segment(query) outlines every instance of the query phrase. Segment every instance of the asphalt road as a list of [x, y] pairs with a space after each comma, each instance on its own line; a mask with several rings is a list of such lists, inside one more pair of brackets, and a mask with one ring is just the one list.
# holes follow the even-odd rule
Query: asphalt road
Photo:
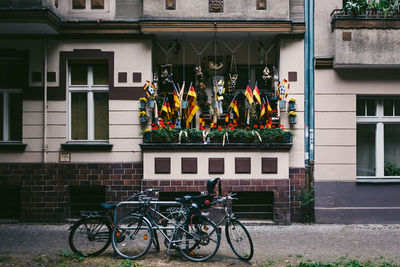
[[[310, 260], [326, 262], [336, 261], [341, 258], [363, 261], [382, 262], [389, 262], [400, 266], [400, 225], [299, 225], [281, 226], [255, 225], [247, 227], [254, 241], [255, 251], [254, 257], [248, 266], [281, 265], [295, 265], [300, 262]], [[54, 255], [61, 250], [69, 249], [68, 244], [69, 225], [19, 224], [1, 224], [0, 229], [0, 255]], [[204, 266], [227, 266], [231, 265], [242, 266], [246, 264], [238, 260], [228, 246], [223, 232], [223, 236], [220, 249], [214, 258]], [[144, 257], [162, 262], [170, 261], [163, 251], [158, 253], [151, 249], [149, 256]], [[114, 257], [111, 246], [103, 257]], [[174, 260], [182, 263], [187, 261], [176, 256], [172, 256]], [[145, 260], [142, 264], [149, 263]]]

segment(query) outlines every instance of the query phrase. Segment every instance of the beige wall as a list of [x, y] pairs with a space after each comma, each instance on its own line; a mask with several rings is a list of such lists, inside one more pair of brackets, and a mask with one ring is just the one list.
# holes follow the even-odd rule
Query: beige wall
[[[171, 153], [168, 151], [161, 152], [143, 152], [144, 162], [144, 179], [203, 179], [210, 176], [219, 177], [222, 179], [266, 179], [287, 179], [289, 176], [289, 158], [287, 152], [243, 152], [239, 151], [225, 152], [189, 152]], [[181, 174], [181, 157], [196, 157], [198, 160], [197, 164], [198, 170], [198, 174]], [[261, 157], [269, 157], [278, 158], [278, 174], [262, 174], [261, 167]], [[171, 174], [155, 174], [154, 159], [156, 157], [171, 157]], [[235, 174], [235, 157], [251, 157], [251, 174]], [[225, 170], [225, 174], [208, 174], [208, 161], [210, 157], [215, 158], [224, 158], [225, 160], [224, 164]]]
[[314, 1], [315, 5], [315, 16], [314, 20], [315, 30], [315, 57], [334, 57], [334, 39], [333, 35], [331, 31], [331, 17], [330, 15], [334, 9], [341, 8], [342, 6], [342, 0], [318, 0]]
[[[114, 86], [142, 86], [144, 81], [152, 78], [151, 59], [151, 41], [127, 40], [110, 41], [106, 40], [48, 40], [47, 44], [48, 52], [48, 72], [56, 72], [56, 82], [48, 83], [49, 87], [59, 86], [59, 51], [73, 51], [73, 49], [100, 49], [104, 51], [114, 51], [115, 60], [114, 81]], [[138, 145], [141, 141], [141, 127], [137, 117], [138, 111], [138, 101], [128, 100], [109, 100], [109, 142], [114, 145], [111, 152], [71, 152], [71, 162], [106, 162], [141, 161], [141, 153]], [[23, 107], [23, 143], [27, 144], [25, 153], [0, 153], [0, 161], [7, 162], [42, 162], [43, 136], [43, 101], [24, 100]], [[58, 162], [61, 144], [68, 141], [68, 98], [67, 101], [48, 101], [48, 162]], [[10, 40], [0, 43], [0, 48], [15, 48], [21, 50], [29, 50], [29, 61], [30, 75], [32, 71], [43, 72], [43, 40]], [[128, 83], [121, 84], [117, 82], [118, 72], [128, 72]], [[142, 83], [132, 83], [132, 72], [142, 72]], [[30, 86], [42, 86], [42, 83], [34, 83], [30, 82]]]
[[297, 82], [289, 82], [290, 86], [287, 99], [292, 97], [296, 99], [297, 124], [291, 126], [289, 123], [287, 108], [286, 110], [281, 110], [281, 123], [286, 127], [284, 128], [294, 133], [293, 147], [290, 151], [290, 156], [289, 163], [290, 167], [305, 167], [304, 158], [304, 40], [290, 39], [286, 40], [284, 39], [280, 41], [280, 53], [279, 72], [281, 80], [286, 79], [288, 80], [288, 72], [297, 72]]
[[224, 0], [224, 12], [209, 12], [209, 1], [187, 0], [176, 0], [176, 10], [165, 10], [165, 0], [143, 0], [143, 17], [160, 18], [183, 18], [187, 19], [200, 18], [226, 19], [251, 18], [280, 19], [289, 19], [289, 0], [273, 0], [267, 1], [267, 10], [256, 10], [256, 0]]
[[315, 181], [332, 181], [334, 180], [355, 181], [356, 177], [356, 95], [399, 95], [400, 70], [393, 69], [371, 70], [354, 69], [340, 70], [327, 69], [327, 70], [315, 70]]

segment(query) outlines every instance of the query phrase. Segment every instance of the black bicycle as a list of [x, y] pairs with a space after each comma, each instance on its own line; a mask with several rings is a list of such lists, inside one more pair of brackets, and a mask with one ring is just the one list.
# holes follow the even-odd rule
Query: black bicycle
[[247, 229], [235, 216], [231, 209], [228, 209], [227, 204], [228, 200], [234, 200], [238, 198], [232, 197], [237, 194], [232, 194], [225, 197], [221, 197], [216, 200], [212, 204], [218, 203], [222, 203], [225, 211], [225, 214], [221, 220], [217, 223], [217, 227], [221, 225], [225, 222], [225, 233], [227, 241], [233, 251], [241, 260], [248, 261], [253, 257], [254, 252], [253, 243], [250, 235]]
[[[215, 255], [218, 250], [220, 243], [220, 234], [218, 229], [214, 222], [202, 215], [200, 210], [205, 205], [211, 204], [207, 197], [203, 196], [185, 196], [184, 198], [178, 199], [174, 203], [166, 201], [154, 201], [143, 199], [139, 203], [140, 208], [135, 212], [121, 219], [116, 225], [113, 230], [112, 237], [112, 244], [116, 253], [122, 257], [128, 259], [137, 259], [146, 254], [156, 236], [157, 231], [161, 233], [165, 239], [164, 243], [167, 247], [167, 255], [173, 249], [177, 250], [183, 256], [190, 261], [199, 262], [208, 260]], [[176, 203], [181, 204], [180, 208], [178, 213], [172, 216], [162, 214], [154, 205], [167, 205]], [[148, 216], [149, 212], [154, 213], [162, 219], [158, 222], [154, 221], [153, 216]], [[118, 242], [118, 233], [121, 233], [125, 238], [123, 242]]]
[[[116, 204], [111, 204], [101, 203], [100, 205], [101, 211], [81, 211], [81, 219], [74, 223], [70, 228], [69, 241], [69, 245], [72, 251], [77, 254], [85, 257], [98, 255], [104, 252], [108, 248], [111, 243], [112, 230], [114, 226], [113, 222], [114, 222], [113, 214], [114, 210], [117, 206]], [[150, 189], [132, 194], [127, 200], [128, 201], [132, 199], [140, 199], [148, 196], [148, 193], [160, 191], [155, 189]], [[125, 236], [118, 232], [115, 234], [117, 242], [124, 242]], [[155, 238], [153, 243], [158, 251], [159, 249], [158, 238]]]

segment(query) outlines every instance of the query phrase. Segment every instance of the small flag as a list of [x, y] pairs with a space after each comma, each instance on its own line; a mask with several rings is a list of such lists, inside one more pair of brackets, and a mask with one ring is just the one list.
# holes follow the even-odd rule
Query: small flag
[[189, 101], [189, 105], [195, 105], [196, 99], [197, 99], [197, 95], [193, 86], [191, 86], [188, 93], [188, 96], [190, 96]]
[[259, 119], [261, 120], [264, 115], [265, 115], [266, 111], [266, 104], [264, 103], [262, 103], [261, 112], [260, 110], [260, 115]]
[[253, 91], [254, 98], [255, 97], [257, 102], [261, 105], [261, 99], [259, 90], [257, 85], [257, 81], [256, 83]]
[[187, 121], [187, 126], [189, 126], [189, 124], [192, 120], [199, 108], [197, 105], [192, 105], [189, 107]]
[[246, 89], [245, 94], [246, 97], [249, 103], [252, 104], [254, 102], [253, 98], [253, 94], [250, 86], [250, 82], [249, 82]]
[[235, 98], [234, 102], [233, 100], [230, 106], [237, 116], [238, 119], [239, 117], [239, 112], [237, 104], [237, 100]]
[[272, 112], [272, 109], [268, 100], [268, 97], [266, 97], [267, 107], [267, 111], [268, 113]]

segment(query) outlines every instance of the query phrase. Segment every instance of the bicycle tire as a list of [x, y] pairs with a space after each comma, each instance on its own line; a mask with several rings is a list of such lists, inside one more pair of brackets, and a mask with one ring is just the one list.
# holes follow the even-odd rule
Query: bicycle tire
[[[246, 261], [250, 261], [253, 256], [254, 252], [253, 243], [250, 235], [247, 229], [239, 220], [235, 219], [231, 219], [230, 221], [226, 223], [225, 228], [225, 232], [228, 243], [233, 251], [241, 260]], [[242, 242], [246, 237], [248, 241]]]
[[71, 229], [69, 236], [69, 245], [72, 251], [77, 254], [81, 256], [95, 256], [100, 254], [107, 249], [111, 242], [111, 237], [112, 227], [108, 221], [101, 217], [90, 217], [81, 219], [74, 224]]
[[[220, 232], [217, 227], [215, 223], [205, 217], [201, 216], [199, 223], [190, 225], [188, 223], [185, 228], [191, 233], [189, 234], [185, 233], [183, 230], [179, 230], [176, 239], [184, 240], [178, 245], [178, 250], [182, 256], [191, 261], [196, 262], [201, 262], [206, 261], [213, 257], [219, 249], [221, 238]], [[212, 244], [215, 243], [215, 247], [211, 248], [208, 248], [210, 244]], [[201, 239], [199, 241], [191, 235], [192, 235]], [[211, 237], [212, 234], [215, 234], [215, 237]]]
[[[113, 229], [111, 238], [113, 247], [115, 252], [123, 258], [128, 259], [137, 259], [147, 253], [150, 248], [153, 241], [153, 230], [150, 222], [146, 218], [136, 215], [129, 215], [129, 216], [122, 218]], [[125, 237], [124, 241], [118, 243], [118, 237], [116, 237], [117, 231]]]

